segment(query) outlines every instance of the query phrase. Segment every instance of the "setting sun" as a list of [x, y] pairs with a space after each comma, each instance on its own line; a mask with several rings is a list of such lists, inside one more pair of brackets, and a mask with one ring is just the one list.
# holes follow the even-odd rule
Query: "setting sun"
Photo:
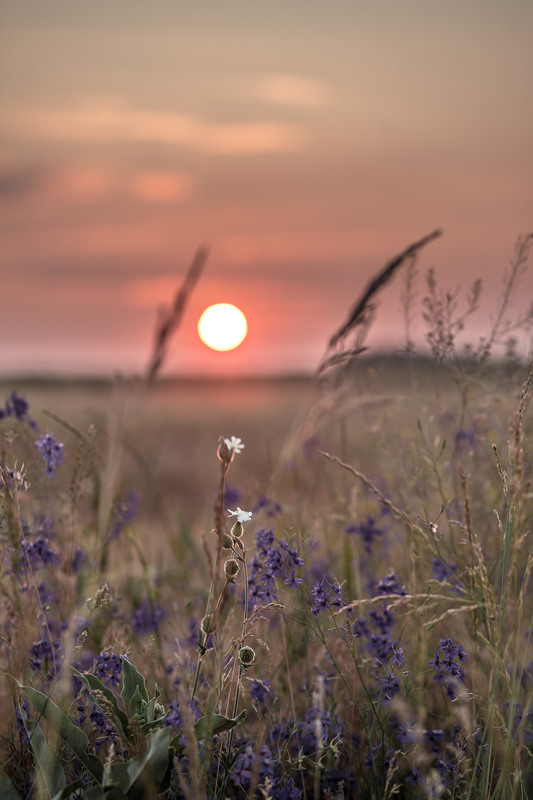
[[202, 313], [198, 323], [198, 332], [201, 340], [210, 348], [219, 351], [226, 351], [231, 350], [239, 346], [246, 336], [247, 332], [247, 323], [246, 318], [242, 311], [232, 304], [223, 303], [210, 306]]

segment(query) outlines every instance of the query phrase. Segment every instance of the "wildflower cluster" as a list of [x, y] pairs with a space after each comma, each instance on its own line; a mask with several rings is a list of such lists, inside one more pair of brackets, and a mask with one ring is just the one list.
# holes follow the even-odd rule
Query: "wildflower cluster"
[[[367, 618], [360, 616], [353, 626], [353, 632], [365, 645], [368, 652], [374, 660], [375, 670], [374, 674], [378, 687], [378, 700], [388, 703], [400, 688], [400, 682], [395, 668], [402, 668], [406, 662], [402, 646], [398, 646], [398, 641], [393, 635], [393, 631], [396, 621], [396, 617], [385, 601], [370, 608]], [[406, 595], [406, 590], [394, 573], [389, 573], [378, 582], [375, 588], [375, 597], [393, 594]]]
[[313, 615], [316, 616], [322, 611], [331, 610], [332, 608], [339, 609], [343, 606], [343, 590], [341, 585], [336, 581], [330, 583], [326, 577], [321, 580], [317, 580], [311, 591], [311, 595], [313, 599], [313, 604], [311, 610]]
[[60, 443], [51, 433], [41, 435], [35, 444], [44, 462], [46, 474], [52, 479], [55, 475], [55, 469], [59, 466], [63, 464], [64, 458], [64, 444]]
[[303, 580], [297, 573], [298, 568], [303, 567], [304, 561], [299, 554], [297, 548], [290, 547], [286, 540], [280, 540], [275, 537], [272, 530], [261, 528], [256, 532], [255, 541], [255, 552], [250, 563], [249, 596], [251, 605], [265, 605], [276, 601], [278, 595], [277, 590], [276, 580], [281, 578], [287, 586], [294, 588], [301, 584]]
[[37, 430], [37, 423], [29, 415], [29, 404], [26, 399], [19, 394], [16, 390], [13, 390], [8, 397], [3, 408], [0, 406], [0, 420], [9, 417], [14, 417], [19, 421], [27, 424], [35, 430]]
[[439, 649], [435, 652], [433, 658], [427, 663], [432, 666], [435, 673], [434, 680], [445, 687], [447, 696], [451, 699], [455, 699], [457, 686], [465, 680], [465, 674], [459, 665], [465, 662], [469, 654], [465, 652], [463, 645], [456, 643], [454, 636], [448, 639], [441, 639]]
[[368, 515], [365, 521], [357, 525], [348, 525], [345, 529], [346, 534], [358, 534], [361, 539], [364, 548], [367, 554], [371, 555], [375, 543], [377, 542], [378, 538], [383, 536], [386, 530], [378, 525], [375, 517]]

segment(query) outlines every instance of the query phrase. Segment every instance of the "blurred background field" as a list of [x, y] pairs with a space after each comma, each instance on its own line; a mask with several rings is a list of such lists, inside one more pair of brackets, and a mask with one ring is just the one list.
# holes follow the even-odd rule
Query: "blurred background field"
[[[470, 437], [462, 455], [465, 464], [477, 454], [482, 439], [490, 450], [490, 436], [497, 441], [504, 439], [517, 383], [523, 379], [523, 369], [510, 363], [490, 367], [469, 382], [468, 394], [474, 401], [475, 415], [469, 409], [461, 420], [462, 389], [453, 378], [453, 370], [430, 359], [380, 356], [358, 360], [343, 377], [340, 388], [310, 376], [264, 379], [161, 379], [148, 386], [138, 379], [94, 380], [26, 379], [0, 382], [0, 391], [6, 396], [14, 387], [28, 399], [40, 432], [49, 431], [66, 443], [66, 458], [73, 463], [78, 439], [68, 428], [69, 424], [86, 433], [93, 425], [101, 458], [115, 460], [114, 493], [123, 497], [135, 492], [139, 499], [139, 512], [135, 522], [148, 557], [162, 557], [170, 540], [178, 541], [183, 532], [208, 532], [212, 524], [214, 495], [218, 485], [219, 463], [215, 455], [219, 436], [239, 436], [245, 443], [245, 455], [233, 465], [230, 483], [243, 508], [253, 508], [263, 496], [275, 495], [281, 501], [297, 494], [301, 502], [317, 501], [329, 488], [321, 466], [316, 472], [319, 447], [336, 454], [392, 486], [420, 445], [419, 423], [430, 437], [447, 428], [449, 432], [448, 453], [454, 450], [454, 436]], [[336, 495], [349, 479], [335, 475]], [[398, 491], [407, 496], [408, 487], [398, 482]], [[62, 482], [62, 469], [55, 480]]]

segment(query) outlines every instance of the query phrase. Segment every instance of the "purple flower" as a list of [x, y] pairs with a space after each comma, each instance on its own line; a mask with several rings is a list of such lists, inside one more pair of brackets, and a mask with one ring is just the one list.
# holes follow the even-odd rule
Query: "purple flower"
[[259, 706], [264, 706], [269, 695], [272, 693], [270, 688], [271, 684], [270, 681], [262, 681], [255, 679], [251, 680], [250, 694]]
[[295, 588], [304, 581], [302, 580], [304, 579], [296, 577], [294, 568], [290, 573], [289, 577], [284, 581], [285, 584], [293, 588]]
[[[322, 581], [317, 581], [311, 591], [311, 595], [314, 601], [314, 604], [311, 610], [315, 617], [322, 611], [330, 609], [332, 607], [341, 608], [343, 604], [342, 595], [342, 587], [336, 581], [332, 584], [324, 578]], [[328, 586], [325, 588], [325, 583]]]
[[27, 423], [35, 430], [37, 430], [36, 422], [28, 416], [29, 408], [29, 404], [26, 399], [13, 390], [7, 400], [3, 409], [0, 409], [0, 419], [7, 417], [13, 416], [19, 421]]
[[120, 656], [111, 653], [101, 652], [97, 658], [94, 673], [106, 686], [117, 687], [121, 685], [122, 677], [122, 660]]
[[38, 570], [44, 566], [56, 563], [60, 560], [54, 550], [50, 547], [48, 538], [40, 534], [32, 543], [25, 538], [22, 542], [22, 552], [25, 563], [34, 570]]
[[345, 528], [345, 533], [350, 534], [357, 533], [362, 539], [365, 551], [370, 555], [372, 551], [372, 547], [377, 537], [382, 536], [385, 532], [383, 528], [378, 527], [375, 518], [369, 515], [365, 521], [359, 525], [350, 525]]
[[260, 498], [253, 508], [252, 510], [254, 514], [263, 511], [268, 518], [272, 518], [276, 516], [282, 512], [282, 506], [275, 501], [263, 495]]
[[432, 577], [441, 582], [447, 581], [450, 582], [454, 581], [455, 577], [456, 564], [447, 564], [441, 559], [436, 557], [432, 557]]
[[396, 594], [403, 596], [407, 594], [405, 587], [400, 584], [395, 573], [391, 573], [388, 575], [383, 577], [379, 582], [376, 589], [376, 593], [379, 595]]
[[56, 440], [52, 433], [44, 434], [35, 442], [35, 444], [45, 464], [45, 471], [48, 476], [53, 478], [55, 474], [55, 469], [63, 463], [64, 455], [63, 451], [64, 445]]
[[441, 639], [439, 650], [434, 653], [434, 657], [428, 662], [435, 672], [434, 679], [437, 683], [444, 685], [447, 694], [450, 699], [455, 699], [455, 687], [458, 681], [463, 682], [465, 678], [464, 672], [459, 666], [457, 660], [462, 663], [468, 658], [468, 654], [464, 650], [463, 645], [456, 643], [454, 636], [448, 639]]
[[166, 618], [167, 614], [162, 608], [146, 597], [134, 612], [131, 623], [133, 631], [139, 635], [146, 635], [157, 630], [162, 621]]
[[285, 584], [295, 589], [303, 580], [296, 575], [295, 567], [303, 566], [304, 562], [295, 548], [291, 548], [285, 540], [279, 541], [274, 536], [272, 531], [262, 528], [256, 531], [255, 544], [255, 552], [250, 562], [249, 597], [252, 604], [258, 605], [260, 600], [264, 604], [273, 602], [277, 599], [276, 584], [276, 577], [283, 578]]

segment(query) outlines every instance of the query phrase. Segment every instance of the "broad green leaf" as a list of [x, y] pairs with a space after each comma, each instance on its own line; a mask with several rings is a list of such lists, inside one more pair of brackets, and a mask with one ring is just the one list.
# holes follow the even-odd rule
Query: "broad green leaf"
[[[97, 691], [101, 692], [113, 708], [114, 716], [113, 720], [116, 726], [118, 731], [122, 733], [125, 739], [130, 740], [130, 731], [128, 718], [124, 711], [119, 707], [117, 699], [112, 691], [100, 681], [98, 677], [90, 673], [80, 673], [76, 668], [72, 668], [73, 672], [83, 683], [90, 693]], [[92, 697], [93, 702], [99, 706], [97, 699]], [[102, 709], [106, 714], [109, 709]]]
[[148, 703], [149, 699], [144, 678], [127, 658], [121, 656], [123, 667], [123, 686], [121, 694], [127, 714], [131, 715], [130, 708], [137, 689], [141, 699]]
[[62, 792], [66, 785], [66, 777], [60, 763], [55, 757], [44, 736], [39, 724], [29, 719], [23, 707], [19, 707], [19, 711], [37, 763], [42, 775], [48, 791], [53, 798]]
[[202, 717], [195, 724], [195, 729], [198, 740], [205, 739], [208, 735], [212, 736], [234, 728], [245, 716], [246, 712], [244, 708], [243, 711], [235, 718], [229, 718], [222, 715], [214, 714]]
[[136, 685], [133, 695], [129, 700], [127, 707], [128, 714], [130, 718], [135, 717], [142, 720], [145, 716], [145, 712], [147, 705], [146, 701], [143, 700], [138, 685]]
[[[82, 780], [77, 780], [66, 785], [60, 792], [53, 796], [52, 800], [70, 800], [71, 796], [76, 790], [78, 796], [79, 792], [77, 792], [83, 785]], [[85, 798], [85, 794], [82, 794], [83, 798]]]
[[163, 728], [155, 731], [146, 738], [147, 749], [142, 755], [132, 758], [129, 762], [112, 764], [105, 780], [106, 785], [116, 783], [122, 792], [128, 796], [128, 800], [142, 800], [146, 795], [147, 790], [152, 791], [154, 795], [158, 793], [169, 766], [171, 729]]
[[94, 778], [101, 784], [103, 774], [103, 764], [98, 757], [88, 752], [89, 741], [84, 732], [73, 723], [49, 697], [30, 686], [24, 686], [17, 681], [18, 686], [26, 693], [30, 701], [35, 708], [47, 721], [51, 726], [71, 748], [78, 758]]
[[12, 783], [2, 768], [0, 766], [0, 797], [4, 800], [20, 800], [20, 798]]

